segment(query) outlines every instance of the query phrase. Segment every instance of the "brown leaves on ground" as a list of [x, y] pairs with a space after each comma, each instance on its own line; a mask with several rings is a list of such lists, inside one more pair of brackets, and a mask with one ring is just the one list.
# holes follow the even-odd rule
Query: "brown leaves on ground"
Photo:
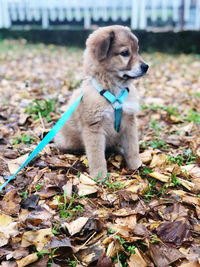
[[[112, 174], [103, 181], [95, 180], [87, 174], [88, 167], [86, 155], [82, 154], [61, 154], [51, 142], [45, 148], [0, 194], [0, 267], [31, 266], [80, 266], [128, 266], [135, 267], [156, 266], [161, 267], [170, 266], [183, 267], [200, 266], [200, 113], [200, 94], [199, 55], [183, 55], [173, 56], [155, 53], [143, 55], [145, 59], [151, 66], [149, 73], [146, 77], [135, 82], [141, 97], [141, 110], [139, 114], [140, 148], [143, 165], [136, 173], [127, 169], [121, 155], [107, 154], [108, 170]], [[0, 185], [4, 183], [4, 178], [15, 172], [19, 166], [51, 128], [65, 110], [67, 101], [73, 89], [78, 87], [82, 78], [81, 73], [82, 68], [81, 49], [27, 44], [23, 41], [5, 41], [0, 44], [0, 58], [1, 62], [0, 75]]]

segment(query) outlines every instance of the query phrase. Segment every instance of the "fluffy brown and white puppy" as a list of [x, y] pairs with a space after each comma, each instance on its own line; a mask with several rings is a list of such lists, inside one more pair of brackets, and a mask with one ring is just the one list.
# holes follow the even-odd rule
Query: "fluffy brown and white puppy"
[[[135, 87], [132, 83], [133, 79], [143, 76], [147, 72], [148, 66], [142, 59], [138, 52], [138, 41], [135, 35], [131, 33], [130, 28], [121, 26], [116, 25], [112, 26], [104, 27], [98, 29], [90, 35], [86, 42], [86, 49], [84, 53], [84, 69], [86, 76], [82, 84], [80, 89], [75, 90], [69, 103], [69, 106], [76, 100], [81, 93], [81, 88], [83, 91], [83, 97], [77, 108], [67, 122], [55, 137], [55, 142], [60, 149], [73, 151], [85, 148], [88, 160], [90, 174], [93, 178], [100, 174], [102, 178], [106, 176], [107, 172], [107, 166], [105, 156], [105, 150], [109, 147], [113, 147], [123, 153], [128, 167], [133, 170], [138, 168], [141, 164], [139, 153], [138, 136], [137, 131], [136, 114], [138, 110], [138, 99]], [[95, 89], [91, 81], [93, 76], [100, 87], [109, 91], [117, 97], [125, 87], [129, 87], [129, 93], [127, 99], [122, 105], [122, 114], [119, 132], [116, 131], [114, 127], [115, 118], [114, 109], [110, 102]]]

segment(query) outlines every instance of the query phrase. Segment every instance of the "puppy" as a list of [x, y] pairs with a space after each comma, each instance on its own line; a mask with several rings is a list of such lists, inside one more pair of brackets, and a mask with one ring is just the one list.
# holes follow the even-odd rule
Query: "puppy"
[[[148, 71], [148, 65], [142, 59], [138, 52], [138, 40], [128, 27], [115, 25], [100, 28], [91, 34], [86, 42], [86, 49], [84, 53], [84, 64], [85, 78], [80, 89], [75, 90], [69, 102], [69, 107], [76, 100], [83, 90], [83, 96], [81, 101], [76, 109], [67, 122], [55, 137], [55, 142], [59, 149], [69, 151], [85, 149], [88, 161], [90, 175], [95, 178], [97, 176], [102, 178], [107, 175], [107, 166], [105, 156], [105, 152], [106, 148], [113, 147], [123, 154], [128, 167], [133, 170], [137, 169], [141, 164], [141, 160], [139, 154], [136, 114], [139, 107], [137, 93], [132, 81], [137, 78], [142, 76]], [[115, 97], [119, 96], [126, 89], [126, 98], [123, 103], [116, 101], [112, 104], [105, 96], [105, 92], [110, 93]], [[117, 106], [121, 107], [120, 114], [117, 119], [115, 110]], [[120, 125], [116, 130], [116, 119]]]

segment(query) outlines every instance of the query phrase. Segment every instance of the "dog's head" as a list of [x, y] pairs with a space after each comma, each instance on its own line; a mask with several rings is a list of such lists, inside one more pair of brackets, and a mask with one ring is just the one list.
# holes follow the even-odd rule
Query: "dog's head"
[[123, 81], [126, 81], [130, 79], [134, 79], [142, 76], [146, 73], [148, 69], [148, 65], [146, 64], [138, 53], [139, 48], [138, 45], [138, 40], [135, 35], [131, 32], [129, 28], [124, 26], [114, 25], [116, 26], [111, 26], [100, 28], [90, 35], [86, 43], [86, 61], [89, 61], [90, 66], [95, 70], [95, 66], [99, 65], [98, 66], [98, 70], [99, 72], [99, 67], [115, 76]]

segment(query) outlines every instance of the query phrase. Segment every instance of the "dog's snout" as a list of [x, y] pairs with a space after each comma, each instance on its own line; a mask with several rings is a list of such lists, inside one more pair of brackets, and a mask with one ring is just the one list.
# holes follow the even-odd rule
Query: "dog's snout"
[[142, 71], [145, 73], [146, 73], [149, 67], [146, 63], [142, 63], [141, 66]]

